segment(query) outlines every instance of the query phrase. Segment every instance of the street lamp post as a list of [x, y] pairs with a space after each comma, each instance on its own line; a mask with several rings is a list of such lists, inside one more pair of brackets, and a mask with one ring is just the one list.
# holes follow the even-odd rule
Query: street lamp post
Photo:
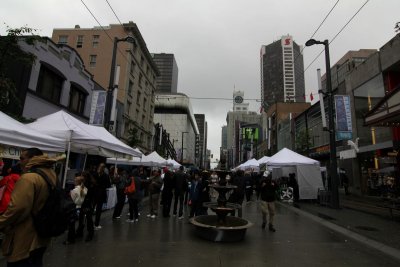
[[120, 39], [114, 36], [113, 49], [111, 67], [109, 82], [109, 84], [106, 101], [104, 121], [104, 127], [108, 130], [110, 131], [111, 112], [112, 108], [113, 100], [113, 94], [115, 87], [114, 83], [115, 83], [116, 54], [118, 41], [119, 42], [125, 42], [134, 43], [135, 39], [131, 36], [127, 36], [124, 38]]
[[[329, 40], [324, 40], [323, 42], [311, 39], [306, 42], [305, 46], [311, 46], [315, 44], [323, 44], [325, 48], [326, 77], [326, 93], [328, 96], [328, 112], [329, 122], [330, 144], [330, 165], [331, 187], [331, 204], [332, 208], [338, 209], [340, 207], [339, 203], [338, 182], [337, 166], [336, 147], [336, 135], [334, 117], [333, 109], [334, 103], [334, 98], [332, 90], [331, 77], [330, 65], [329, 44]], [[324, 101], [322, 98], [320, 101]]]
[[181, 147], [181, 163], [183, 163], [183, 142], [184, 134], [189, 132], [185, 131], [183, 132], [182, 132]]

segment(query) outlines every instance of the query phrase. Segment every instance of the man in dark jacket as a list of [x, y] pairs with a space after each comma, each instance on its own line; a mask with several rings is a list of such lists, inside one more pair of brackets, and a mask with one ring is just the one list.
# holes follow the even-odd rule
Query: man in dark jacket
[[184, 172], [184, 167], [180, 166], [179, 170], [175, 173], [174, 178], [175, 182], [174, 191], [174, 204], [173, 215], [176, 216], [177, 214], [178, 202], [179, 200], [179, 219], [183, 218], [183, 212], [184, 196], [188, 186], [187, 176]]
[[260, 207], [261, 205], [262, 217], [262, 229], [265, 229], [267, 220], [267, 212], [269, 216], [269, 229], [272, 233], [276, 231], [273, 224], [274, 223], [275, 207], [274, 201], [275, 201], [276, 196], [276, 192], [278, 188], [277, 184], [272, 180], [272, 175], [267, 171], [266, 171], [263, 176], [261, 183], [260, 194], [261, 198]]

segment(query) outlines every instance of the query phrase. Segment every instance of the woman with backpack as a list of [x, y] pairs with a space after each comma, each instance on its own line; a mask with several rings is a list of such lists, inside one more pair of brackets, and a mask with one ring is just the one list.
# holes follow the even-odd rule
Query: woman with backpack
[[[132, 176], [128, 178], [127, 179], [126, 184], [127, 186], [125, 191], [128, 198], [129, 208], [129, 219], [126, 221], [129, 223], [137, 222], [139, 219], [139, 210], [138, 206], [140, 202], [144, 196], [144, 192], [141, 177], [137, 175], [139, 173], [135, 172], [134, 172]], [[134, 192], [128, 192], [130, 191], [126, 189], [132, 183], [132, 179], [134, 183]]]

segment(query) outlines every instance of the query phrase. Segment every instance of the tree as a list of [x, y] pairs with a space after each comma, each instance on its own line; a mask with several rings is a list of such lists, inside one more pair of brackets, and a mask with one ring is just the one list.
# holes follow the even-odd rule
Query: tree
[[128, 131], [128, 139], [127, 144], [131, 147], [136, 147], [142, 143], [138, 137], [138, 129], [136, 128], [130, 128]]
[[395, 25], [395, 32], [400, 32], [400, 22], [397, 22]]
[[22, 37], [28, 45], [33, 45], [35, 41], [42, 39], [34, 34], [37, 30], [26, 26], [14, 29], [7, 26], [7, 36], [0, 36], [0, 111], [1, 111], [19, 120], [23, 120], [16, 111], [21, 105], [16, 86], [14, 81], [7, 75], [7, 64], [13, 63], [14, 64], [19, 64], [23, 66], [31, 66], [34, 62], [36, 58], [32, 53], [25, 52], [19, 47], [18, 42]]
[[303, 154], [308, 153], [308, 151], [311, 145], [311, 139], [309, 133], [310, 132], [306, 129], [304, 129], [300, 131], [296, 134], [295, 144], [296, 150], [297, 153]]

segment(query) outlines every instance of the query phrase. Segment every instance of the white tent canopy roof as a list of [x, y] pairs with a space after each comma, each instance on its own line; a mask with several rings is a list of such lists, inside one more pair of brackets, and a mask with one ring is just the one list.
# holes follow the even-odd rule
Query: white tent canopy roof
[[51, 136], [31, 128], [26, 125], [21, 123], [10, 117], [2, 112], [0, 112], [0, 143], [5, 145], [25, 148], [36, 147], [44, 151], [51, 152], [64, 152], [66, 144], [65, 140], [59, 138], [55, 138]]
[[166, 160], [160, 156], [159, 155], [156, 151], [153, 152], [146, 156], [142, 156], [142, 158], [134, 158], [131, 160], [124, 159], [120, 158], [107, 158], [106, 162], [109, 164], [126, 165], [132, 165], [136, 166], [140, 165], [145, 166], [149, 166], [160, 167], [167, 166], [168, 164], [167, 160]]
[[258, 160], [258, 162], [260, 165], [263, 164], [267, 163], [269, 161], [270, 157], [266, 156], [264, 156]]
[[319, 167], [320, 162], [299, 154], [289, 149], [285, 148], [283, 148], [269, 159], [267, 163], [268, 166], [283, 166], [304, 165], [318, 165]]
[[168, 166], [172, 166], [173, 169], [177, 169], [182, 165], [180, 164], [173, 159], [167, 159], [167, 164]]
[[84, 123], [62, 110], [55, 113], [39, 118], [35, 122], [28, 124], [30, 127], [39, 131], [64, 140], [67, 142], [71, 141], [71, 151], [79, 153], [86, 153], [94, 155], [99, 155], [107, 157], [123, 157], [127, 155], [139, 157], [143, 154], [137, 149], [133, 149], [116, 138], [102, 127], [94, 126]]
[[144, 162], [152, 164], [152, 166], [165, 166], [168, 164], [167, 160], [163, 158], [155, 151], [153, 151], [153, 152], [146, 156], [143, 156], [142, 158], [142, 162]]
[[257, 160], [253, 158], [254, 159], [251, 159], [238, 166], [236, 169], [245, 170], [251, 169], [255, 169], [258, 170], [259, 166], [259, 164]]

